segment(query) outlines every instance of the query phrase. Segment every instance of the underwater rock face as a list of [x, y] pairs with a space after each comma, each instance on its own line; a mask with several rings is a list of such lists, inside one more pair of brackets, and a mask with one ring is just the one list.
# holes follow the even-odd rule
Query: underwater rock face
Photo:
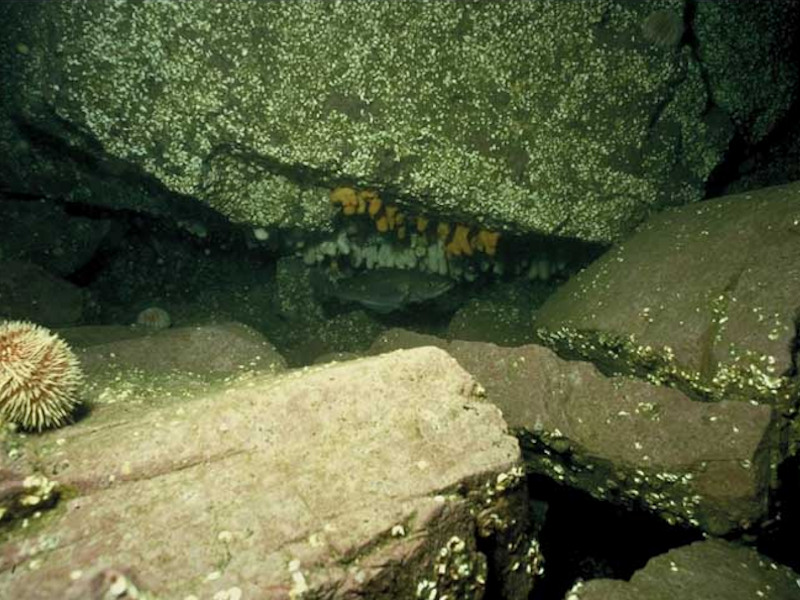
[[700, 62], [704, 67], [713, 102], [729, 116], [742, 136], [750, 142], [761, 141], [779, 122], [779, 115], [795, 95], [798, 78], [798, 64], [796, 60], [774, 60], [789, 49], [795, 48], [800, 14], [789, 2], [766, 3], [744, 2], [702, 2], [693, 2], [694, 18], [692, 24], [692, 33], [697, 41], [697, 51]]
[[676, 390], [625, 377], [604, 377], [591, 363], [564, 361], [544, 347], [533, 345], [504, 349], [491, 344], [453, 341], [447, 349], [487, 390], [487, 398], [501, 409], [510, 427], [520, 434], [529, 469], [608, 501], [641, 506], [671, 522], [686, 523], [716, 536], [751, 527], [767, 516], [770, 484], [774, 483], [774, 465], [781, 459], [772, 409], [740, 402], [697, 403]]
[[536, 308], [551, 290], [543, 287], [532, 291], [513, 283], [496, 285], [491, 289], [484, 291], [480, 296], [470, 300], [454, 314], [448, 327], [447, 335], [449, 339], [492, 342], [504, 346], [517, 346], [535, 341], [534, 318]]
[[800, 575], [787, 567], [776, 564], [754, 550], [719, 539], [710, 539], [674, 549], [650, 560], [645, 567], [636, 572], [629, 581], [598, 579], [576, 584], [565, 596], [564, 600], [670, 600], [677, 598], [690, 598], [694, 600], [743, 600], [753, 598], [769, 598], [775, 600], [796, 600], [800, 595]]
[[316, 290], [314, 269], [305, 265], [301, 259], [293, 257], [283, 257], [277, 261], [275, 288], [277, 300], [276, 304], [280, 316], [271, 335], [275, 336], [272, 340], [281, 348], [288, 363], [293, 366], [309, 365], [315, 357], [325, 353], [366, 349], [381, 329], [380, 325], [364, 311], [355, 311], [333, 316], [326, 314]]
[[[7, 92], [0, 101], [0, 152], [11, 188], [42, 191], [75, 184], [70, 196], [86, 202], [135, 204], [137, 196], [110, 190], [119, 175], [150, 176], [173, 192], [199, 198], [232, 219], [260, 226], [324, 230], [331, 215], [326, 192], [341, 181], [392, 190], [411, 208], [501, 230], [559, 235], [606, 242], [626, 233], [650, 208], [698, 199], [710, 172], [719, 164], [737, 126], [746, 129], [758, 114], [757, 130], [760, 135], [784, 112], [790, 100], [786, 91], [796, 81], [785, 36], [741, 35], [734, 51], [713, 31], [715, 8], [700, 10], [704, 27], [694, 30], [683, 0], [562, 2], [558, 0], [494, 2], [326, 2], [241, 0], [234, 6], [214, 1], [8, 3], [1, 6], [0, 84]], [[794, 9], [791, 0], [747, 4], [724, 18], [726, 30], [769, 24], [781, 29]], [[760, 76], [755, 101], [746, 76], [724, 67], [737, 62], [725, 53], [760, 61], [766, 54], [780, 76], [775, 82]], [[79, 163], [57, 163], [37, 142], [64, 147], [64, 155], [101, 157], [102, 174], [80, 179], [70, 173]], [[714, 65], [711, 91], [698, 56]], [[693, 32], [703, 52], [694, 52], [683, 29]], [[141, 210], [158, 208], [141, 197]], [[659, 22], [653, 11], [670, 17]], [[712, 98], [721, 106], [708, 111]]]
[[88, 418], [53, 436], [35, 438], [28, 450], [39, 459], [41, 468], [74, 492], [55, 515], [43, 517], [32, 540], [22, 528], [13, 531], [0, 547], [0, 597], [33, 599], [63, 597], [66, 588], [84, 589], [106, 569], [121, 573], [140, 590], [161, 598], [210, 597], [272, 598], [321, 597], [413, 598], [421, 588], [427, 597], [480, 598], [490, 577], [499, 598], [526, 599], [537, 571], [536, 540], [527, 536], [527, 496], [517, 441], [508, 434], [499, 409], [480, 399], [476, 382], [443, 351], [425, 348], [290, 374], [252, 379], [190, 400], [167, 400], [155, 407], [123, 402], [107, 407], [104, 418]]
[[113, 341], [93, 344], [81, 353], [81, 361], [85, 369], [90, 372], [102, 371], [110, 368], [137, 369], [152, 373], [168, 373], [174, 371], [187, 371], [192, 373], [217, 375], [228, 374], [233, 375], [244, 370], [267, 370], [273, 372], [283, 371], [286, 367], [285, 361], [275, 348], [257, 331], [240, 323], [229, 322], [161, 330], [145, 335], [137, 335], [128, 339], [116, 340], [113, 327], [109, 334]]
[[712, 200], [668, 210], [649, 219], [639, 230], [563, 285], [541, 306], [537, 322], [543, 339], [554, 347], [622, 370], [629, 366], [650, 368], [653, 380], [672, 381], [695, 393], [717, 399], [734, 397], [789, 404], [798, 402], [792, 391], [798, 381], [792, 381], [798, 332], [796, 320], [800, 314], [800, 182]]
[[606, 378], [591, 363], [564, 361], [548, 349], [533, 344], [508, 349], [487, 343], [460, 341], [448, 342], [402, 330], [390, 330], [376, 341], [373, 352], [385, 352], [395, 348], [438, 344], [485, 387], [488, 400], [500, 408], [510, 428], [521, 437], [528, 472], [541, 474], [610, 502], [642, 507], [673, 523], [684, 523], [718, 536], [755, 525], [767, 515], [770, 487], [774, 479], [773, 464], [781, 458], [772, 409], [743, 402], [694, 402], [678, 391], [625, 377]]

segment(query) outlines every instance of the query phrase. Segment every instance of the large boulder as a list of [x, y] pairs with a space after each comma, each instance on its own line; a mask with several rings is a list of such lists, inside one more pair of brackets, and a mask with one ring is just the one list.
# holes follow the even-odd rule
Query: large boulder
[[577, 583], [565, 596], [564, 600], [670, 600], [677, 598], [685, 598], [693, 600], [747, 600], [753, 598], [770, 598], [774, 600], [794, 600], [800, 597], [800, 576], [787, 567], [776, 564], [754, 550], [721, 540], [707, 540], [674, 549], [650, 560], [645, 567], [636, 572], [629, 581], [600, 579]]
[[447, 350], [487, 390], [487, 398], [501, 409], [508, 424], [522, 440], [527, 469], [588, 493], [596, 498], [628, 506], [641, 506], [672, 523], [680, 522], [717, 535], [753, 528], [767, 517], [776, 464], [780, 458], [778, 433], [770, 407], [732, 401], [713, 403], [693, 401], [679, 391], [626, 377], [606, 377], [588, 362], [565, 361], [543, 346], [527, 345], [509, 349], [487, 343], [459, 341], [448, 342], [402, 330], [392, 330], [376, 339], [373, 352], [384, 352], [394, 348], [437, 345]]
[[[789, 57], [794, 8], [791, 0], [743, 4], [734, 10], [679, 0], [564, 2], [559, 0], [496, 2], [263, 2], [244, 0], [232, 7], [218, 2], [16, 2], [0, 4], [0, 84], [0, 143], [4, 180], [10, 189], [65, 194], [71, 199], [148, 210], [185, 210], [178, 197], [196, 197], [233, 220], [268, 227], [295, 227], [305, 231], [330, 229], [329, 189], [342, 182], [379, 188], [416, 213], [498, 229], [559, 235], [604, 242], [619, 237], [654, 207], [697, 199], [737, 130], [748, 139], [762, 138], [789, 105], [797, 69]], [[739, 71], [731, 66], [763, 64], [768, 56], [771, 68]], [[770, 35], [740, 35], [766, 22]]]
[[66, 491], [56, 510], [40, 515], [35, 529], [19, 528], [6, 532], [0, 548], [0, 596], [10, 598], [100, 598], [149, 592], [161, 598], [213, 597], [218, 598], [363, 597], [378, 598], [451, 597], [480, 599], [486, 593], [519, 600], [526, 598], [542, 562], [535, 539], [530, 537], [519, 446], [508, 433], [499, 410], [480, 398], [477, 383], [450, 357], [438, 349], [426, 348], [288, 374], [280, 378], [262, 374], [188, 400], [163, 398], [156, 404], [119, 403], [106, 405], [74, 426], [28, 440], [20, 452]]
[[[246, 371], [266, 371], [278, 372], [286, 369], [286, 362], [273, 345], [259, 333], [246, 325], [235, 322], [227, 322], [161, 330], [142, 334], [142, 328], [132, 328], [129, 337], [121, 339], [117, 327], [95, 328], [108, 335], [109, 341], [101, 342], [98, 338], [79, 353], [82, 367], [90, 373], [102, 372], [115, 369], [143, 371], [152, 374], [162, 374], [177, 372], [207, 375], [229, 376]], [[76, 339], [91, 340], [92, 332], [80, 336], [80, 328], [67, 334]]]
[[796, 356], [800, 305], [800, 182], [670, 209], [649, 219], [638, 231], [567, 282], [541, 308], [536, 317], [542, 339], [563, 353], [587, 358], [613, 371], [636, 371], [655, 381], [678, 385], [690, 393], [707, 399], [736, 398], [774, 403], [791, 412], [797, 402]]

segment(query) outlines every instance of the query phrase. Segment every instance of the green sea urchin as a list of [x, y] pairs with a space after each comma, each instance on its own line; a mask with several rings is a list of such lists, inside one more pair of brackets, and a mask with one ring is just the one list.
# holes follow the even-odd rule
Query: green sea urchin
[[78, 402], [77, 391], [83, 380], [83, 375], [77, 358], [65, 341], [47, 329], [29, 322], [19, 321], [0, 322], [0, 418], [18, 425], [24, 429], [40, 431], [46, 428], [62, 426], [67, 421]]

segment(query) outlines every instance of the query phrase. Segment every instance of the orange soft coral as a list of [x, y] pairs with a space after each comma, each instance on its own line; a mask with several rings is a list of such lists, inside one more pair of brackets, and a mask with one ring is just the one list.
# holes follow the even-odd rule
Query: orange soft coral
[[459, 256], [463, 255], [472, 256], [473, 250], [469, 240], [469, 228], [463, 224], [458, 224], [455, 229], [452, 238], [445, 248], [446, 254], [449, 256]]
[[480, 230], [473, 241], [474, 248], [479, 251], [485, 253], [490, 256], [494, 256], [496, 253], [497, 245], [500, 235], [499, 233], [485, 230]]
[[332, 189], [329, 195], [331, 203], [336, 204], [341, 204], [343, 210], [343, 214], [348, 215], [356, 214], [359, 204], [356, 190], [350, 187], [343, 186]]

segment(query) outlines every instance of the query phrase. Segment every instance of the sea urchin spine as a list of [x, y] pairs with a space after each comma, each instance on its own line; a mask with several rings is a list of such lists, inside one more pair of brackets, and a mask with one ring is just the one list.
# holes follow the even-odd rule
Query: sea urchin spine
[[60, 426], [67, 422], [78, 401], [76, 392], [84, 380], [77, 357], [60, 337], [43, 327], [25, 321], [7, 321], [0, 323], [0, 418], [28, 430], [38, 430]]

